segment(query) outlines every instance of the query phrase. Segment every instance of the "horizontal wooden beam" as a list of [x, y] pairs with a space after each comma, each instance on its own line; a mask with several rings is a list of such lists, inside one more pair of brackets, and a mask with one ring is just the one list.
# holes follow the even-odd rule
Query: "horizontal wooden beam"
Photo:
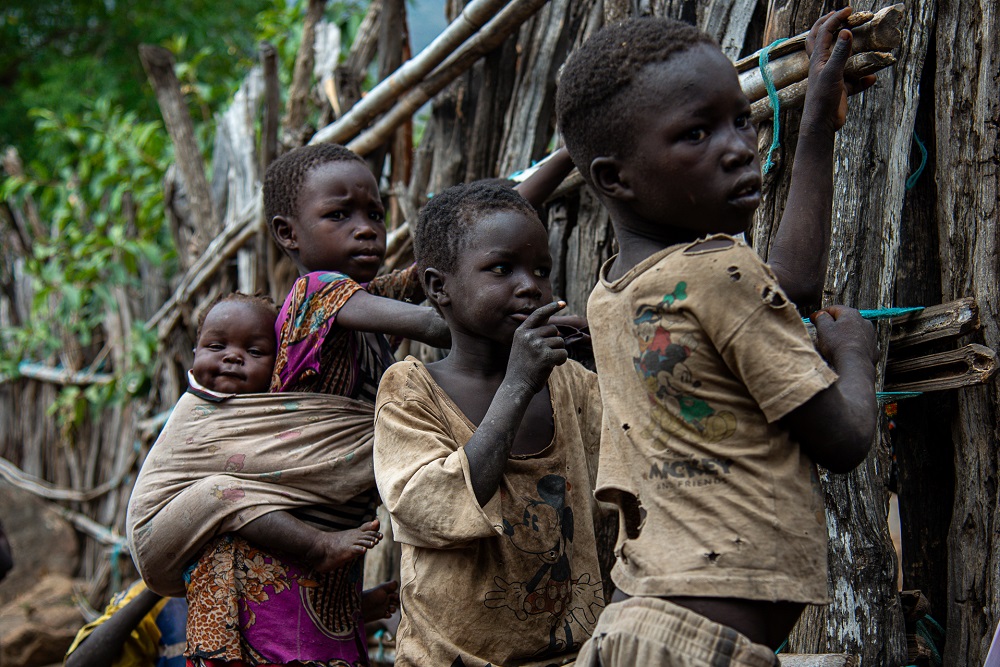
[[990, 348], [976, 344], [969, 344], [961, 348], [908, 359], [890, 360], [886, 366], [885, 391], [918, 391], [923, 392], [949, 390], [985, 383], [997, 372], [997, 354]]
[[891, 355], [900, 349], [933, 341], [954, 339], [979, 328], [978, 308], [972, 296], [938, 305], [929, 306], [918, 312], [909, 314], [892, 319], [889, 341]]
[[857, 667], [858, 663], [857, 657], [849, 654], [780, 654], [777, 656], [782, 667]]

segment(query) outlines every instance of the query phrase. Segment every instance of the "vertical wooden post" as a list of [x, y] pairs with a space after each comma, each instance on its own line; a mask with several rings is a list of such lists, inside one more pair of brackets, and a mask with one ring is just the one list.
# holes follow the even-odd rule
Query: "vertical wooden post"
[[[934, 91], [938, 198], [937, 213], [940, 235], [943, 298], [974, 296], [979, 307], [982, 329], [976, 340], [995, 349], [1000, 345], [1000, 302], [997, 219], [1000, 196], [1000, 80], [996, 77], [1000, 62], [1000, 10], [992, 0], [960, 0], [939, 3], [936, 35], [937, 65]], [[1000, 503], [1000, 386], [995, 382], [958, 392], [958, 413], [953, 425], [956, 476], [955, 501], [949, 535], [948, 626], [944, 663], [950, 665], [982, 665], [993, 633], [1000, 618]]]

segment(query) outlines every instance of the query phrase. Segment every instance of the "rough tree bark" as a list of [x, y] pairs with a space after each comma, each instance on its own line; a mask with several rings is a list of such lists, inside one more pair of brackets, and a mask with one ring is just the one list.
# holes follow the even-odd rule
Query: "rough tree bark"
[[[1000, 343], [1000, 303], [997, 220], [1000, 191], [1000, 37], [1000, 11], [993, 0], [955, 0], [938, 4], [935, 105], [938, 202], [937, 211], [940, 234], [943, 297], [975, 296], [983, 326], [977, 341], [996, 349]], [[949, 603], [945, 665], [982, 665], [1000, 614], [1000, 524], [998, 486], [1000, 467], [1000, 390], [996, 381], [987, 385], [964, 390], [957, 395], [958, 411], [953, 424], [956, 481], [954, 507], [949, 535]]]

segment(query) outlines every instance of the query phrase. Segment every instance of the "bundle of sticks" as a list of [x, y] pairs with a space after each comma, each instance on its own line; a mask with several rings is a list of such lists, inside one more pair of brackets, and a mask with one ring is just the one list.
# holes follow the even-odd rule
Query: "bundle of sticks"
[[[846, 65], [846, 75], [856, 77], [872, 74], [894, 64], [897, 60], [890, 52], [901, 44], [902, 36], [900, 26], [903, 16], [903, 4], [898, 4], [881, 9], [875, 13], [864, 11], [855, 12], [848, 18], [848, 27], [853, 35], [853, 54]], [[802, 33], [769, 49], [767, 70], [777, 92], [780, 108], [800, 108], [806, 95], [809, 59], [805, 52], [806, 33]], [[752, 104], [752, 117], [755, 123], [766, 121], [773, 113], [764, 78], [759, 66], [761, 50], [737, 61], [735, 65], [739, 74], [741, 86]]]

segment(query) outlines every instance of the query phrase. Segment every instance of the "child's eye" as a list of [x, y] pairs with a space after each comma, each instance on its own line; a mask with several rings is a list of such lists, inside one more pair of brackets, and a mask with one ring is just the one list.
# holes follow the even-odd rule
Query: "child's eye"
[[342, 220], [347, 218], [346, 212], [337, 210], [329, 212], [325, 215], [326, 218], [337, 221]]
[[751, 117], [749, 113], [744, 113], [737, 117], [735, 123], [736, 127], [742, 129], [749, 127], [752, 127], [752, 122]]
[[687, 131], [684, 136], [685, 139], [689, 141], [700, 141], [706, 138], [708, 133], [704, 128], [696, 128]]
[[251, 356], [257, 357], [264, 356], [264, 352], [256, 348], [250, 348], [248, 351]]
[[369, 214], [371, 219], [381, 222], [385, 222], [385, 215], [384, 211], [374, 211]]
[[216, 351], [223, 350], [225, 346], [223, 344], [219, 343], [211, 343], [205, 346], [208, 347], [206, 348]]
[[490, 272], [491, 272], [497, 275], [508, 275], [510, 272], [510, 267], [505, 264], [499, 264], [493, 266], [489, 268]]
[[545, 267], [543, 268], [539, 268], [535, 269], [534, 274], [537, 277], [544, 278], [548, 278], [551, 272], [551, 268]]

